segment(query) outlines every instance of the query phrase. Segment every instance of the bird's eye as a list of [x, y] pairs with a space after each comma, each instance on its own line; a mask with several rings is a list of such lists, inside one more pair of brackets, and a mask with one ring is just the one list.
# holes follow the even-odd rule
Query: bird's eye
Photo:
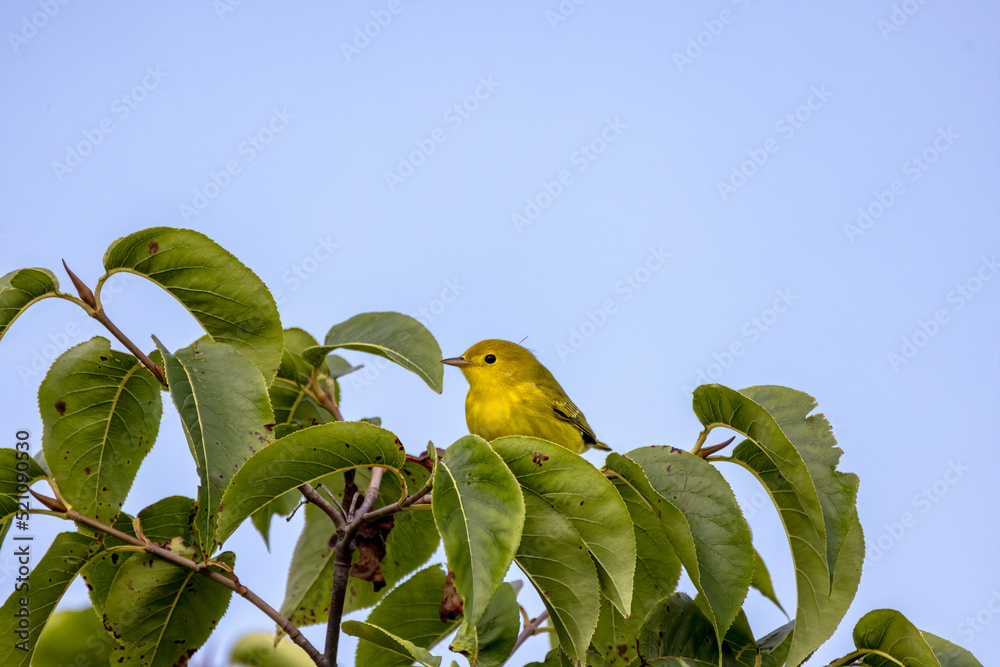
[[496, 356], [492, 354], [489, 354], [485, 356], [484, 361], [488, 364], [492, 364], [496, 362]]

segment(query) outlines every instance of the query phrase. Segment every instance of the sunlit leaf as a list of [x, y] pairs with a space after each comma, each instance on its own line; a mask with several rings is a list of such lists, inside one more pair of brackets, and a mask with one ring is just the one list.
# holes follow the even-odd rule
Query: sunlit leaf
[[229, 252], [200, 232], [166, 227], [156, 227], [136, 232], [113, 242], [104, 255], [104, 266], [108, 273], [99, 280], [96, 292], [99, 299], [102, 285], [114, 273], [125, 271], [142, 276], [159, 285], [177, 299], [192, 315], [215, 342], [231, 345], [253, 363], [263, 376], [266, 384], [270, 384], [281, 362], [283, 343], [282, 329], [275, 301], [261, 279]]
[[9, 272], [0, 278], [0, 340], [4, 335], [12, 323], [29, 307], [40, 299], [55, 296], [59, 289], [59, 284], [55, 275], [47, 269], [41, 268], [26, 268]]
[[443, 372], [440, 347], [433, 336], [420, 322], [409, 316], [393, 312], [376, 312], [357, 315], [331, 328], [323, 342], [327, 350], [317, 350], [315, 354], [323, 356], [331, 350], [341, 348], [361, 351], [383, 357], [415, 373], [439, 394], [442, 390]]
[[231, 346], [218, 343], [202, 342], [183, 349], [172, 355], [161, 347], [171, 396], [178, 411], [190, 449], [194, 457], [200, 482], [198, 497], [198, 511], [194, 524], [197, 542], [207, 555], [213, 552], [217, 541], [221, 543], [228, 534], [221, 534], [217, 540], [216, 531], [222, 497], [234, 475], [255, 452], [266, 449], [273, 437], [269, 427], [274, 420], [263, 378], [257, 370]]
[[511, 563], [521, 537], [525, 513], [520, 485], [499, 455], [481, 438], [472, 435], [461, 438], [449, 447], [438, 463], [432, 494], [433, 515], [442, 538], [450, 569], [455, 573], [455, 586], [465, 602], [465, 617], [470, 624], [476, 623], [499, 586]]
[[405, 460], [405, 452], [394, 434], [377, 426], [361, 422], [334, 422], [297, 431], [276, 441], [250, 458], [235, 475], [222, 500], [218, 536], [220, 542], [225, 541], [243, 520], [276, 498], [306, 483], [311, 483], [333, 473], [355, 468], [378, 466], [386, 468], [398, 477]]
[[160, 382], [131, 354], [112, 350], [108, 339], [95, 337], [68, 350], [57, 358], [40, 386], [38, 396], [43, 425], [42, 445], [53, 477], [66, 501], [81, 513], [104, 523], [112, 523], [121, 510], [140, 466], [156, 439], [162, 411]]

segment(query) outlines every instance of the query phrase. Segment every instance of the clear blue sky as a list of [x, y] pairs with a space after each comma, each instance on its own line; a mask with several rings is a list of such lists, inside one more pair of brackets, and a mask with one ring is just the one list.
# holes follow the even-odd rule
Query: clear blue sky
[[[964, 645], [985, 661], [1000, 653], [999, 507], [1000, 503], [1000, 266], [1000, 6], [992, 2], [561, 2], [497, 2], [103, 2], [35, 0], [0, 3], [0, 274], [24, 266], [58, 267], [62, 258], [91, 285], [100, 276], [102, 251], [117, 237], [153, 225], [189, 226], [210, 235], [256, 271], [279, 296], [283, 322], [322, 337], [330, 326], [359, 312], [393, 310], [421, 316], [450, 357], [482, 338], [524, 339], [580, 405], [601, 439], [620, 451], [658, 443], [690, 448], [700, 430], [690, 408], [690, 388], [709, 379], [729, 385], [783, 384], [816, 396], [844, 451], [841, 468], [861, 475], [859, 506], [869, 554], [857, 599], [834, 639], [809, 662], [819, 666], [849, 651], [854, 621], [871, 608], [897, 607], [918, 626]], [[368, 369], [342, 385], [347, 418], [377, 415], [416, 453], [429, 439], [443, 447], [463, 435], [465, 380], [448, 368], [441, 397], [407, 372], [349, 353]], [[0, 344], [0, 402], [7, 434], [26, 426], [41, 440], [33, 359], [41, 367], [65, 348], [105, 332], [66, 302], [46, 301], [30, 311]], [[177, 349], [200, 334], [177, 303], [147, 283], [121, 281], [108, 310], [120, 327], [151, 348], [150, 333]], [[195, 494], [195, 471], [172, 407], [125, 507], [133, 512], [165, 494]], [[787, 608], [794, 608], [794, 582], [784, 531], [748, 476], [724, 467]], [[278, 604], [301, 516], [275, 527], [270, 556], [248, 526], [234, 537], [241, 579]], [[237, 598], [208, 648], [220, 660], [235, 636], [272, 626], [255, 608]], [[747, 609], [758, 636], [785, 622], [755, 591]], [[63, 604], [85, 605], [85, 588], [77, 584]], [[534, 640], [517, 660], [543, 655], [544, 641]], [[40, 539], [63, 526], [37, 518]]]

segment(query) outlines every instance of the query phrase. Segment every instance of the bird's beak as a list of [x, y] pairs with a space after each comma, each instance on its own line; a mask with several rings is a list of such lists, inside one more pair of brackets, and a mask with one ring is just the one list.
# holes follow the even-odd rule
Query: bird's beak
[[461, 357], [454, 357], [441, 360], [441, 363], [458, 367], [464, 367], [473, 366], [472, 362], [470, 362]]

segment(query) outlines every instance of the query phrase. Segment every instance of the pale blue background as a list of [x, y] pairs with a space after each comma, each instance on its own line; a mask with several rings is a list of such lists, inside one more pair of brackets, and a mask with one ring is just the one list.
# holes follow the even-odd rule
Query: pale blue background
[[[46, 2], [0, 3], [0, 149], [0, 273], [26, 266], [58, 267], [61, 257], [90, 285], [100, 276], [102, 251], [117, 237], [154, 225], [188, 226], [210, 235], [256, 271], [279, 296], [283, 322], [322, 337], [330, 326], [359, 312], [393, 310], [423, 316], [448, 357], [487, 337], [526, 340], [579, 404], [600, 437], [620, 451], [656, 443], [691, 448], [699, 431], [688, 393], [702, 372], [734, 388], [774, 382], [815, 395], [845, 451], [841, 468], [861, 475], [859, 506], [870, 554], [856, 601], [836, 635], [808, 664], [822, 665], [850, 650], [853, 623], [870, 608], [896, 607], [922, 628], [969, 647], [986, 663], [1000, 653], [998, 339], [1000, 283], [990, 265], [1000, 254], [997, 184], [1000, 180], [1000, 7], [994, 2], [588, 2], [553, 24], [559, 2], [409, 2], [350, 60], [341, 50], [388, 2], [341, 3], [213, 2], [135, 3], [70, 1], [35, 31], [24, 27]], [[449, 367], [441, 397], [408, 372], [349, 353], [368, 370], [343, 384], [343, 409], [349, 419], [378, 414], [415, 454], [430, 440], [443, 447], [464, 434], [464, 380]], [[105, 332], [67, 302], [47, 301], [32, 309], [0, 344], [4, 443], [22, 426], [42, 438], [35, 394], [48, 360], [69, 346]], [[152, 332], [174, 349], [188, 344], [200, 331], [177, 303], [147, 283], [122, 281], [107, 310], [120, 327], [148, 348]], [[133, 512], [165, 494], [195, 494], [196, 476], [172, 406], [125, 508]], [[234, 537], [241, 580], [277, 606], [283, 595], [287, 563], [301, 524], [301, 514], [290, 524], [275, 522], [270, 556], [249, 526]], [[793, 572], [782, 527], [749, 476], [725, 466], [786, 607], [795, 607]], [[250, 604], [236, 598], [203, 656], [218, 665], [236, 636], [272, 625]], [[571, 180], [531, 224], [518, 231], [511, 219], [565, 169]], [[435, 132], [442, 143], [393, 191], [384, 174]], [[76, 168], [58, 178], [53, 165], [104, 121], [113, 129]], [[199, 214], [185, 221], [180, 211], [231, 160], [239, 170]], [[898, 179], [898, 196], [874, 223], [851, 239], [845, 228]], [[725, 201], [716, 184], [765, 146], [768, 159]], [[786, 621], [781, 613], [752, 591], [747, 611], [758, 637]], [[945, 319], [906, 364], [889, 361], [941, 309]], [[252, 161], [243, 142], [269, 125], [276, 110], [289, 117]], [[494, 82], [460, 125], [447, 111], [477, 91], [481, 79]], [[579, 154], [611, 121], [621, 129], [593, 162]], [[926, 150], [935, 161], [913, 181], [908, 161]], [[540, 638], [517, 653], [515, 665], [544, 655]], [[62, 524], [35, 517], [37, 539], [47, 540]], [[699, 40], [706, 46], [686, 65], [674, 57]], [[652, 248], [671, 255], [657, 270], [645, 272]], [[84, 586], [74, 585], [63, 604], [86, 604]], [[804, 120], [793, 133], [778, 122], [797, 111]], [[133, 110], [120, 102], [146, 79]], [[951, 291], [970, 280], [971, 302]], [[321, 628], [306, 630], [321, 647]], [[2, 597], [13, 584], [4, 570]], [[628, 292], [625, 275], [642, 287]]]

